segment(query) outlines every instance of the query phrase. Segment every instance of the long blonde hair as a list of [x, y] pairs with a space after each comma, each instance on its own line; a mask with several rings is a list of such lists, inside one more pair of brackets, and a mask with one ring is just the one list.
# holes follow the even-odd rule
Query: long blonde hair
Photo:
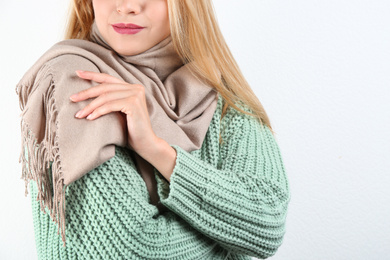
[[[272, 128], [267, 114], [261, 103], [244, 77], [239, 67], [225, 41], [215, 17], [215, 12], [212, 4], [212, 0], [167, 0], [172, 40], [175, 49], [185, 64], [189, 62], [191, 72], [197, 77], [205, 81], [219, 92], [225, 101], [221, 117], [222, 119], [230, 106], [239, 111], [245, 114], [253, 116], [258, 119], [260, 123], [268, 126], [272, 133], [275, 134]], [[89, 40], [91, 28], [94, 18], [92, 0], [72, 0], [68, 12], [68, 19], [65, 31], [65, 39], [82, 39]], [[244, 111], [240, 107], [236, 106], [236, 102], [241, 102], [248, 107], [250, 112]]]

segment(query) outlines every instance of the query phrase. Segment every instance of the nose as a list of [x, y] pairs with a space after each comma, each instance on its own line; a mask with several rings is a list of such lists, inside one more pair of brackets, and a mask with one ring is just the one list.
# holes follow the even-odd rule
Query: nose
[[137, 14], [141, 11], [142, 7], [141, 1], [139, 0], [118, 0], [117, 3], [117, 12], [123, 14], [132, 13]]

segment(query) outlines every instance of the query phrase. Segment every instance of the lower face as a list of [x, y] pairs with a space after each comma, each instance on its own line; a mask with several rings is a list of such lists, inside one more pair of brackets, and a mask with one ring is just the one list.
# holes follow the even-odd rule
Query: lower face
[[[166, 38], [170, 35], [170, 31], [168, 11], [167, 0], [92, 0], [94, 14], [97, 27], [104, 40], [118, 53], [122, 55], [135, 55], [144, 52], [157, 44]], [[122, 23], [126, 24], [131, 23], [143, 27], [141, 30], [131, 30], [127, 29], [123, 30], [117, 29], [112, 25]]]

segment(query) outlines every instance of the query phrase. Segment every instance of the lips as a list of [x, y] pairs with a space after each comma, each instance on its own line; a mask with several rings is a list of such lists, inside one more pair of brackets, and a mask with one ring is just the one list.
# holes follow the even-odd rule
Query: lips
[[145, 28], [134, 24], [127, 24], [122, 23], [118, 24], [113, 24], [112, 26], [115, 31], [120, 34], [129, 34], [127, 35], [135, 34], [143, 30]]
[[127, 23], [129, 24], [122, 23], [119, 23], [111, 25], [118, 28], [121, 28], [126, 29], [124, 28], [131, 29], [141, 29], [145, 27], [143, 27], [135, 24]]

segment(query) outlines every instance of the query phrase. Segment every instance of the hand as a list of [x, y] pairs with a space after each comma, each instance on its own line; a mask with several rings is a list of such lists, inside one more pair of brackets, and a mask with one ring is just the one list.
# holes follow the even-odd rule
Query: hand
[[88, 120], [93, 120], [98, 118], [103, 115], [116, 111], [120, 111], [126, 115], [128, 134], [128, 145], [134, 149], [137, 153], [143, 157], [153, 150], [157, 144], [160, 138], [156, 136], [152, 129], [149, 114], [147, 109], [144, 86], [137, 84], [130, 84], [122, 80], [107, 74], [103, 73], [88, 71], [76, 71], [76, 74], [81, 78], [88, 80], [92, 80], [96, 82], [103, 83], [79, 92], [69, 97], [73, 102], [77, 102], [91, 98], [97, 97], [75, 115], [78, 118], [84, 118], [86, 115]]

